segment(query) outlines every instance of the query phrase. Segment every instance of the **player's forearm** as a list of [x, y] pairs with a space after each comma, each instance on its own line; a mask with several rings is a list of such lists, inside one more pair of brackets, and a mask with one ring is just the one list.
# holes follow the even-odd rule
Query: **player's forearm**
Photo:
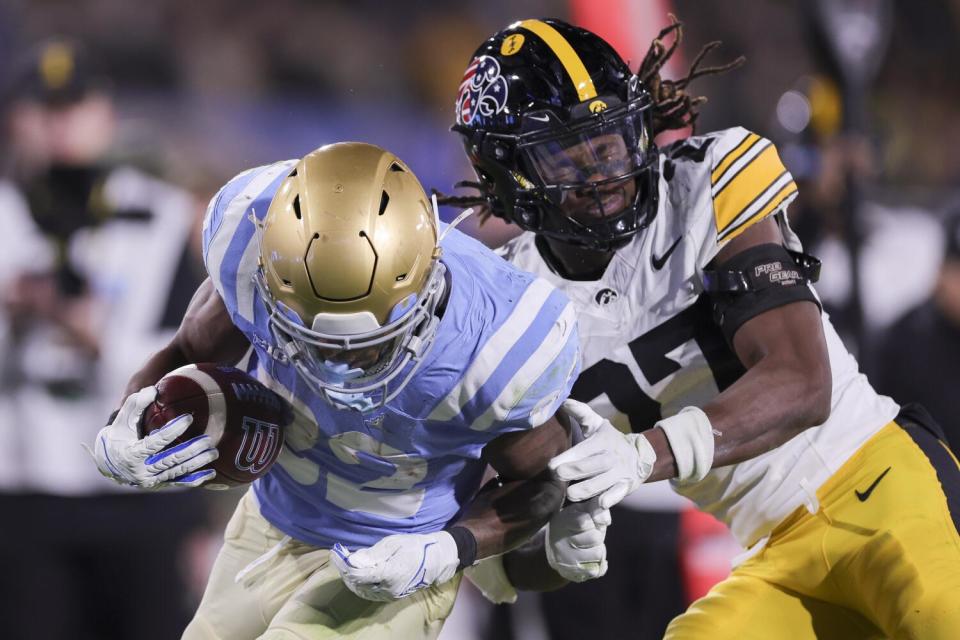
[[185, 364], [207, 362], [234, 364], [243, 357], [250, 345], [243, 333], [234, 326], [209, 277], [200, 286], [193, 296], [177, 333], [168, 345], [153, 355], [142, 368], [131, 377], [124, 393], [124, 397], [146, 386], [152, 385], [167, 373]]
[[[714, 467], [726, 466], [747, 460], [780, 446], [806, 429], [822, 423], [829, 417], [831, 394], [831, 380], [828, 372], [819, 374], [808, 372], [799, 364], [782, 362], [773, 356], [760, 361], [733, 385], [702, 408], [708, 417], [714, 433]], [[656, 428], [643, 432], [658, 454], [654, 469], [647, 482], [677, 477], [677, 470], [667, 438], [661, 429]]]
[[678, 469], [671, 449], [665, 433], [660, 428], [654, 428], [643, 432], [642, 434], [650, 443], [656, 454], [656, 459], [651, 473], [645, 482], [651, 482], [668, 479], [676, 478], [678, 474]]
[[566, 484], [555, 479], [546, 470], [532, 479], [507, 481], [502, 483], [494, 480], [485, 485], [472, 501], [466, 510], [453, 525], [468, 528], [476, 539], [478, 559], [507, 552], [526, 541], [545, 525], [562, 504]]
[[[780, 446], [804, 430], [825, 422], [830, 415], [832, 387], [831, 367], [818, 306], [806, 300], [791, 303], [764, 312], [746, 321], [736, 332], [733, 339], [734, 351], [748, 371], [733, 384], [702, 408], [708, 420], [707, 432], [698, 437], [713, 435], [713, 459], [705, 461], [713, 468], [742, 462]], [[664, 436], [658, 445], [655, 441], [659, 429], [646, 432], [657, 455], [657, 468], [648, 481], [674, 477], [666, 461], [674, 458]], [[697, 446], [692, 451], [705, 449]]]
[[764, 453], [786, 442], [805, 430], [822, 423], [829, 417], [832, 387], [829, 369], [821, 372], [813, 371], [799, 363], [781, 361], [770, 355], [748, 370], [740, 380], [703, 408], [710, 419], [715, 435], [714, 467], [737, 463]]
[[149, 358], [147, 362], [136, 372], [131, 377], [124, 391], [121, 401], [133, 393], [145, 387], [153, 385], [168, 372], [191, 362], [175, 340]]

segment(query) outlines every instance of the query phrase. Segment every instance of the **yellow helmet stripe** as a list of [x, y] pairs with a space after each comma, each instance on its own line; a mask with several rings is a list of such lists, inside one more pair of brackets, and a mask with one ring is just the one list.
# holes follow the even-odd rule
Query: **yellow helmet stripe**
[[529, 19], [520, 22], [519, 26], [535, 34], [547, 44], [560, 61], [574, 85], [581, 102], [595, 98], [597, 93], [592, 80], [582, 61], [571, 45], [558, 31], [548, 24], [539, 20]]

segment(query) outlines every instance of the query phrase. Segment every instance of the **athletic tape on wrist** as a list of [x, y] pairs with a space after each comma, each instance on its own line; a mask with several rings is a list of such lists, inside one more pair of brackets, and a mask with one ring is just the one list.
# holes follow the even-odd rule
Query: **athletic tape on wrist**
[[626, 438], [636, 450], [638, 454], [637, 460], [638, 472], [638, 481], [645, 482], [652, 472], [657, 458], [656, 453], [652, 446], [646, 437], [641, 434], [628, 434]]
[[476, 561], [477, 551], [477, 542], [473, 533], [465, 527], [459, 526], [454, 526], [445, 530], [454, 538], [457, 549], [459, 561], [458, 570], [474, 565]]
[[712, 468], [715, 444], [712, 426], [706, 414], [698, 407], [685, 407], [678, 414], [660, 421], [655, 425], [663, 430], [671, 447], [678, 470], [678, 480], [682, 482], [697, 482], [703, 479]]

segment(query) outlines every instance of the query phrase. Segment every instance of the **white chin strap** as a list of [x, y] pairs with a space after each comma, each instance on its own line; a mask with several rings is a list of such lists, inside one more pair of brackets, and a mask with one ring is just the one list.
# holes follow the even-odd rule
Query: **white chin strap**
[[[447, 227], [438, 238], [437, 243], [438, 248], [447, 234], [455, 228], [468, 217], [474, 213], [474, 208], [468, 208], [460, 213]], [[436, 192], [431, 197], [435, 220], [436, 229], [440, 229], [440, 219], [438, 202]]]

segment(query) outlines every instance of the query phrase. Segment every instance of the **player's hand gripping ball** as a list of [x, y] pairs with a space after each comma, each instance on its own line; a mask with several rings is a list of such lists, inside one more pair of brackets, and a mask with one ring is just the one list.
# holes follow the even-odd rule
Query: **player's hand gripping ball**
[[183, 414], [192, 414], [192, 424], [169, 447], [188, 441], [192, 438], [207, 434], [220, 457], [197, 470], [210, 469], [216, 470], [216, 477], [201, 486], [212, 489], [223, 489], [249, 483], [266, 474], [279, 455], [283, 444], [285, 427], [292, 421], [292, 409], [287, 402], [260, 382], [239, 369], [213, 364], [190, 364], [170, 372], [157, 382], [157, 398], [144, 410], [139, 426], [139, 438], [145, 436]]

